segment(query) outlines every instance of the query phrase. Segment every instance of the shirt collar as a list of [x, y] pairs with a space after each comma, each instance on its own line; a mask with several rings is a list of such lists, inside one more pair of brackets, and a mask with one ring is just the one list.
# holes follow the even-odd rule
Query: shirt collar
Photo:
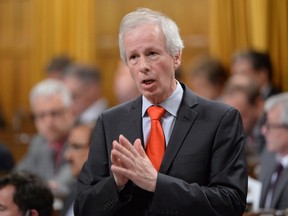
[[[156, 104], [158, 105], [163, 107], [168, 112], [175, 117], [177, 116], [177, 112], [181, 102], [183, 94], [183, 90], [179, 82], [176, 79], [176, 88], [172, 94], [165, 100], [159, 104]], [[150, 105], [155, 105], [155, 104], [152, 104], [146, 97], [142, 95], [143, 104], [142, 107], [142, 116], [143, 118], [145, 114], [148, 107], [152, 106]]]
[[103, 111], [107, 108], [108, 104], [107, 100], [103, 98], [101, 98], [96, 101], [90, 106], [81, 114], [79, 118], [81, 122], [86, 123], [96, 120]]
[[278, 154], [276, 157], [278, 162], [280, 162], [284, 168], [288, 167], [288, 155], [284, 156], [285, 157], [280, 157]]

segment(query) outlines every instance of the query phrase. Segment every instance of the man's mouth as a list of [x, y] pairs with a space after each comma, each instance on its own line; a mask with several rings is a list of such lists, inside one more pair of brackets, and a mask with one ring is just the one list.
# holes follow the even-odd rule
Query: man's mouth
[[143, 80], [143, 82], [142, 83], [146, 85], [148, 85], [154, 82], [154, 80], [150, 79], [146, 79], [148, 80]]

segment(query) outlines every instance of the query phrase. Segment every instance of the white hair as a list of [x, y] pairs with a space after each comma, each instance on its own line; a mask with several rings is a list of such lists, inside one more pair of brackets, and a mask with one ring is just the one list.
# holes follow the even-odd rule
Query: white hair
[[64, 104], [64, 106], [68, 107], [71, 106], [72, 102], [72, 97], [71, 93], [65, 85], [64, 83], [55, 79], [47, 79], [45, 80], [40, 82], [34, 86], [30, 92], [30, 102], [31, 106], [32, 106], [35, 100], [35, 98], [42, 97], [48, 97], [59, 94], [61, 97]]
[[281, 123], [286, 124], [288, 124], [288, 92], [284, 92], [286, 93], [282, 93], [274, 95], [268, 98], [265, 102], [264, 108], [266, 112], [270, 111], [273, 108], [278, 105], [282, 106], [281, 121]]
[[171, 56], [175, 56], [180, 53], [181, 55], [184, 45], [179, 33], [178, 25], [172, 20], [163, 14], [162, 13], [145, 8], [141, 8], [124, 16], [122, 20], [120, 25], [119, 38], [119, 45], [120, 55], [123, 60], [127, 62], [126, 56], [125, 52], [126, 52], [124, 44], [124, 37], [125, 33], [134, 28], [141, 25], [150, 23], [158, 25], [160, 29], [163, 33], [165, 37], [166, 41], [166, 48]]

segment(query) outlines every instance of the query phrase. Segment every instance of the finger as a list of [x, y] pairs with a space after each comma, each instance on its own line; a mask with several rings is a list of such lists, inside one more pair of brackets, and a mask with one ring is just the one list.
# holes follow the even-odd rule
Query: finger
[[129, 176], [131, 176], [132, 171], [124, 167], [112, 165], [111, 168], [111, 170], [116, 177], [117, 179], [117, 176], [124, 176], [129, 179]]
[[115, 154], [115, 150], [113, 149], [111, 152], [111, 162], [114, 164], [119, 163], [120, 159], [116, 157], [118, 156]]
[[130, 142], [125, 136], [121, 134], [119, 137], [119, 141], [123, 147], [124, 147], [136, 157], [139, 155], [138, 153]]
[[[122, 135], [120, 135], [119, 140], [120, 143], [133, 154], [135, 158], [138, 157], [139, 157], [139, 153], [136, 150], [134, 146], [134, 145], [132, 145], [126, 137]], [[140, 141], [140, 145], [141, 144], [141, 140], [139, 138], [138, 140]], [[135, 142], [133, 143], [135, 144]]]
[[113, 154], [114, 150], [113, 152], [114, 148], [115, 142], [118, 142], [114, 140], [112, 143], [112, 148], [110, 157], [112, 162], [113, 163], [114, 163], [116, 159], [115, 154]]
[[134, 166], [135, 162], [135, 158], [131, 152], [130, 152], [126, 149], [120, 144], [118, 142], [114, 142], [113, 144], [113, 148], [111, 152], [112, 160], [111, 158], [112, 162], [113, 163], [117, 166], [119, 166], [127, 168], [129, 167], [130, 168]]
[[[135, 151], [135, 150], [132, 145], [133, 144], [128, 144], [129, 148], [126, 148], [126, 145], [121, 144], [123, 143], [114, 142], [113, 145], [113, 149], [119, 152], [127, 157], [132, 159], [133, 161], [135, 157], [134, 154], [130, 151]], [[118, 141], [120, 141], [120, 142], [124, 140], [122, 139]], [[125, 140], [124, 142], [126, 142]]]
[[117, 163], [118, 161], [116, 156], [115, 153], [116, 150], [114, 148], [115, 144], [116, 146], [118, 142], [115, 140], [114, 140], [112, 144], [113, 148], [111, 151], [111, 155], [110, 156], [112, 164], [113, 163]]
[[[124, 155], [118, 152], [116, 152], [116, 157], [119, 158], [119, 162], [115, 163], [112, 164], [111, 168], [115, 169], [117, 173], [120, 174], [125, 175], [127, 178], [127, 171], [128, 171], [130, 176], [132, 174], [130, 172], [134, 172], [132, 171], [135, 170], [135, 165], [134, 161], [133, 161], [129, 158], [128, 158]], [[123, 173], [124, 169], [126, 172], [126, 173]], [[121, 170], [121, 172], [119, 173], [119, 170]]]
[[141, 140], [140, 139], [136, 139], [134, 143], [134, 147], [140, 156], [144, 158], [147, 157], [145, 150], [144, 151], [143, 147], [141, 143]]

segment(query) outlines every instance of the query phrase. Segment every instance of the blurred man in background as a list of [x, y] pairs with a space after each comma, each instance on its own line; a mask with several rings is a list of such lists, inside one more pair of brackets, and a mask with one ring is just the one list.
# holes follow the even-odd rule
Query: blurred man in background
[[250, 77], [242, 74], [235, 74], [230, 77], [227, 82], [221, 98], [222, 101], [236, 108], [240, 113], [242, 118], [245, 134], [245, 145], [246, 155], [249, 163], [258, 163], [261, 154], [265, 146], [265, 141], [263, 136], [261, 132], [261, 128], [263, 124], [264, 118], [264, 99], [260, 93], [260, 89], [256, 82]]
[[67, 69], [63, 80], [65, 84], [70, 90], [72, 94], [73, 98], [73, 103], [72, 107], [73, 111], [76, 116], [76, 123], [83, 124], [89, 123], [94, 125], [97, 119], [102, 112], [108, 107], [108, 103], [106, 99], [102, 95], [101, 75], [98, 69], [89, 65], [79, 64], [73, 64]]
[[47, 79], [35, 85], [31, 91], [30, 96], [30, 103], [34, 121], [38, 134], [33, 137], [26, 155], [17, 165], [16, 170], [27, 170], [39, 175], [48, 181], [54, 194], [61, 196], [68, 193], [66, 184], [72, 179], [69, 166], [64, 158], [65, 143], [69, 133], [74, 123], [74, 117], [71, 106], [72, 106], [72, 97], [70, 92], [62, 82], [54, 79]]
[[67, 144], [67, 148], [65, 152], [65, 157], [68, 162], [70, 165], [71, 170], [72, 174], [75, 178], [75, 182], [71, 185], [71, 193], [64, 201], [64, 207], [61, 213], [61, 215], [66, 216], [70, 216], [74, 215], [73, 210], [73, 206], [77, 193], [77, 182], [76, 180], [78, 176], [85, 161], [87, 160], [89, 151], [90, 143], [90, 139], [92, 132], [93, 128], [88, 124], [81, 124], [83, 125], [78, 125], [74, 127], [71, 131], [69, 135]]
[[220, 95], [221, 95], [226, 81], [228, 76], [228, 74], [226, 70], [222, 64], [217, 59], [210, 57], [205, 56], [199, 59], [195, 63], [190, 71], [189, 81], [192, 89], [194, 93], [198, 94], [200, 96], [210, 99], [215, 100], [219, 99]]
[[51, 216], [53, 211], [53, 195], [46, 183], [38, 176], [32, 174], [28, 172], [15, 172], [1, 178], [0, 181], [0, 215], [11, 216], [25, 215], [26, 216]]
[[266, 148], [261, 159], [260, 168], [261, 166], [259, 179], [262, 183], [262, 190], [260, 202], [260, 208], [283, 210], [288, 208], [288, 93], [281, 93], [283, 94], [278, 94], [267, 99], [265, 103], [265, 111], [267, 114], [267, 118], [266, 122], [262, 128], [262, 131], [265, 137], [266, 141]]
[[259, 85], [262, 96], [265, 100], [270, 96], [274, 94], [279, 93], [279, 89], [274, 86], [272, 81], [273, 77], [273, 66], [270, 58], [268, 53], [261, 52], [254, 50], [246, 50], [235, 53], [232, 60], [231, 70], [232, 74], [243, 74], [250, 77]]
[[50, 78], [62, 80], [65, 72], [68, 67], [73, 63], [72, 59], [68, 56], [63, 54], [64, 55], [58, 55], [51, 58], [47, 65], [45, 69], [46, 74], [46, 78]]

